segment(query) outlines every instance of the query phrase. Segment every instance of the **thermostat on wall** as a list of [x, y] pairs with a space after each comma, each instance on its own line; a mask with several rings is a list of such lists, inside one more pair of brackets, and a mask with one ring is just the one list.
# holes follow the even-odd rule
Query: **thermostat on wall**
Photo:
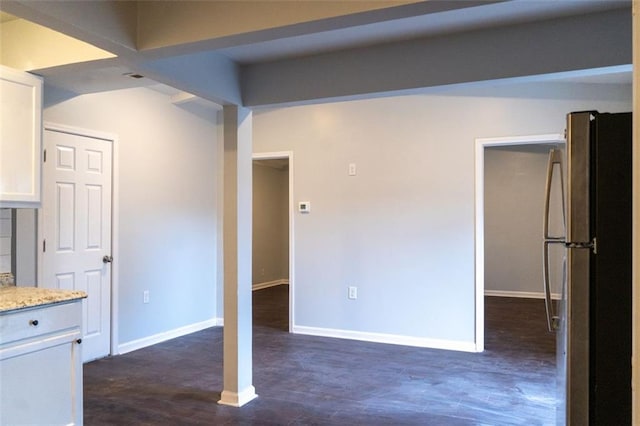
[[299, 203], [299, 212], [302, 213], [309, 213], [310, 211], [310, 201], [302, 201], [300, 202]]

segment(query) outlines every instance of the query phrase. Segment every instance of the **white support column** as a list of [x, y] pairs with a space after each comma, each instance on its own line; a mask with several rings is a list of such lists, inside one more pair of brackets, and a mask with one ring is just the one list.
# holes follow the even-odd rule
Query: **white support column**
[[219, 403], [239, 407], [247, 403], [257, 397], [252, 381], [252, 296], [251, 292], [252, 216], [252, 114], [250, 110], [234, 106], [224, 106], [223, 112], [224, 154], [223, 213], [224, 322], [223, 341], [223, 389]]

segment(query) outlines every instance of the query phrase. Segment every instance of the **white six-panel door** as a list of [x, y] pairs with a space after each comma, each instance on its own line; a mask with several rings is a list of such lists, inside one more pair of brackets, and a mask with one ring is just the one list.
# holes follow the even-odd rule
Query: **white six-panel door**
[[112, 145], [111, 141], [46, 129], [44, 135], [44, 145], [46, 152], [43, 174], [43, 225], [42, 287], [81, 290], [89, 295], [83, 302], [83, 323], [82, 356], [84, 362], [106, 356], [110, 353], [111, 295], [111, 265], [105, 257], [111, 256], [111, 200]]

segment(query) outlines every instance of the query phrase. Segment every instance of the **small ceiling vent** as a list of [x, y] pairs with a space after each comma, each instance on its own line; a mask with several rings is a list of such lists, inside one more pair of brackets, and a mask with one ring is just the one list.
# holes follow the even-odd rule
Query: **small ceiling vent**
[[125, 73], [122, 75], [128, 76], [135, 79], [139, 79], [144, 78], [144, 76], [136, 73]]

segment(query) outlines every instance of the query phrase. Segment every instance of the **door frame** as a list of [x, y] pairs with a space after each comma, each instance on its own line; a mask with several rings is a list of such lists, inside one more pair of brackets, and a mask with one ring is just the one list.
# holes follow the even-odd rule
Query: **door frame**
[[294, 195], [293, 191], [294, 187], [294, 156], [293, 151], [281, 151], [279, 152], [273, 152], [253, 153], [252, 157], [252, 161], [259, 160], [288, 159], [289, 166], [288, 171], [288, 216], [289, 238], [289, 332], [292, 333], [294, 328], [294, 317], [295, 309], [294, 304], [295, 296], [295, 265], [294, 261], [295, 257], [294, 242]]
[[[49, 122], [43, 122], [43, 151], [44, 149], [44, 131], [52, 131], [107, 141], [111, 143], [112, 150], [111, 177], [111, 255], [113, 259], [111, 266], [111, 295], [110, 318], [110, 346], [109, 355], [118, 355], [118, 298], [119, 276], [119, 176], [117, 164], [119, 156], [119, 147], [117, 135], [109, 133]], [[41, 249], [42, 245], [44, 227], [42, 210], [43, 206], [38, 208], [37, 229], [37, 277], [38, 287], [43, 281], [43, 254]]]
[[484, 192], [484, 154], [487, 147], [541, 144], [550, 144], [565, 143], [564, 134], [550, 134], [489, 138], [475, 138], [475, 145], [475, 309], [476, 313], [475, 326], [475, 343], [477, 352], [482, 352], [484, 348], [484, 294], [485, 290], [484, 275]]

